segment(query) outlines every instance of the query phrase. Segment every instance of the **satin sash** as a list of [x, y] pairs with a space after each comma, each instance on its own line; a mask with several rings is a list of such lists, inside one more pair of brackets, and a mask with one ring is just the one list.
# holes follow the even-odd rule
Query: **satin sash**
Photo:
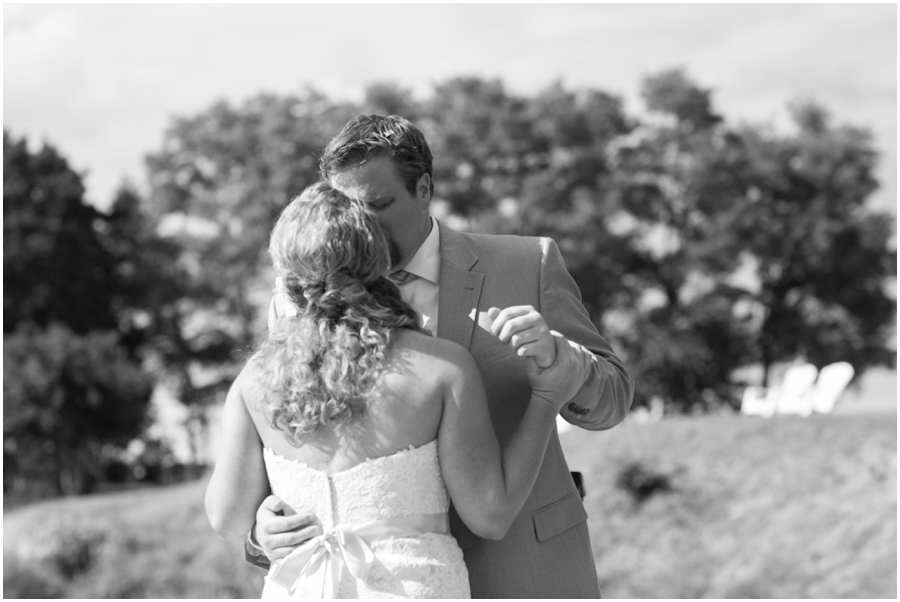
[[396, 537], [407, 537], [430, 533], [449, 534], [449, 521], [447, 513], [409, 516], [377, 520], [356, 527], [348, 526], [339, 526], [307, 541], [282, 559], [274, 562], [268, 579], [287, 590], [292, 596], [301, 584], [305, 585], [304, 598], [333, 598], [339, 581], [342, 565], [346, 565], [349, 573], [359, 581], [364, 581], [375, 556], [368, 545], [375, 540]]

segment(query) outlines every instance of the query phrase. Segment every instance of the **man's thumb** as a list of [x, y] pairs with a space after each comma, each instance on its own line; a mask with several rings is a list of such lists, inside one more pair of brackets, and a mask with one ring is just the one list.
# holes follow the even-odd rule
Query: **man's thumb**
[[264, 501], [264, 506], [273, 512], [278, 512], [284, 509], [286, 506], [283, 500], [278, 497], [274, 495], [269, 495]]

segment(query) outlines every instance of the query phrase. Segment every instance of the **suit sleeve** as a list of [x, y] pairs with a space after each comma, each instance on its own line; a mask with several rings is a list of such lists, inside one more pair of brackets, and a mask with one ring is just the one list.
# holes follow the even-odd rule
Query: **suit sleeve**
[[608, 429], [622, 422], [630, 409], [634, 392], [634, 381], [622, 362], [614, 353], [609, 343], [600, 335], [583, 305], [580, 292], [574, 280], [565, 267], [557, 245], [551, 238], [541, 238], [541, 245], [543, 253], [540, 274], [540, 312], [550, 328], [563, 334], [583, 360], [582, 364], [586, 373], [584, 384], [560, 414], [568, 423], [590, 430], [601, 430]]
[[244, 540], [244, 559], [252, 565], [267, 571], [271, 564], [262, 549], [254, 542], [253, 535], [253, 528], [251, 528]]

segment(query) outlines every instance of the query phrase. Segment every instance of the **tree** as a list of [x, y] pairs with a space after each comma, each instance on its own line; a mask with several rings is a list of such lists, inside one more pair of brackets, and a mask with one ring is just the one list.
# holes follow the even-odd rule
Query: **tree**
[[82, 180], [49, 143], [33, 154], [24, 139], [18, 140], [4, 130], [4, 449], [15, 449], [13, 470], [41, 481], [51, 475], [58, 493], [79, 493], [88, 488], [103, 444], [121, 445], [139, 433], [144, 424], [152, 388], [152, 382], [118, 334], [116, 308], [126, 291], [117, 271], [117, 259], [108, 247], [106, 215], [83, 202]]
[[640, 279], [645, 296], [636, 307], [622, 312], [621, 343], [633, 359], [640, 395], [661, 394], [687, 410], [698, 400], [737, 400], [739, 383], [731, 381], [736, 369], [757, 363], [763, 367], [764, 384], [771, 364], [801, 356], [820, 366], [839, 360], [851, 361], [859, 374], [868, 366], [892, 363], [894, 355], [888, 344], [896, 305], [886, 288], [897, 267], [888, 217], [865, 209], [864, 202], [876, 186], [872, 173], [875, 156], [867, 133], [850, 128], [831, 128], [826, 111], [812, 104], [796, 108], [797, 134], [779, 137], [760, 127], [729, 128], [713, 110], [707, 94], [678, 72], [667, 72], [644, 83], [646, 106], [663, 112], [612, 145], [617, 202], [627, 213], [626, 226], [643, 240], [648, 260], [632, 275]]
[[418, 119], [419, 104], [415, 102], [409, 90], [391, 82], [377, 82], [367, 86], [364, 96], [363, 111], [367, 113], [377, 113], [387, 115], [400, 115], [414, 122]]
[[436, 86], [434, 97], [425, 103], [422, 125], [435, 155], [435, 198], [448, 204], [452, 212], [468, 218], [471, 229], [485, 232], [551, 236], [558, 242], [569, 269], [580, 286], [587, 309], [599, 324], [605, 311], [622, 302], [629, 294], [621, 279], [635, 259], [630, 239], [618, 236], [606, 226], [614, 209], [606, 201], [606, 185], [610, 173], [604, 152], [609, 142], [630, 129], [619, 99], [598, 91], [570, 91], [558, 82], [530, 98], [509, 94], [498, 79], [458, 78]]
[[25, 139], [16, 140], [4, 129], [4, 333], [12, 332], [21, 324], [34, 324], [43, 328], [54, 322], [64, 323], [77, 333], [116, 327], [111, 302], [116, 292], [113, 266], [97, 233], [104, 218], [95, 208], [82, 202], [84, 191], [80, 177], [51, 145], [45, 144], [35, 153], [30, 152]]
[[692, 130], [706, 130], [724, 120], [713, 109], [709, 90], [702, 89], [679, 69], [671, 69], [645, 78], [642, 84], [642, 95], [648, 110], [674, 117], [680, 128]]
[[639, 403], [657, 394], [686, 411], [696, 402], [703, 404], [734, 397], [728, 374], [751, 360], [747, 352], [751, 326], [745, 317], [733, 313], [733, 306], [741, 295], [729, 278], [740, 266], [739, 243], [728, 226], [742, 194], [746, 161], [729, 130], [722, 125], [722, 118], [714, 112], [708, 95], [677, 70], [646, 78], [642, 95], [651, 115], [628, 135], [615, 140], [608, 148], [613, 175], [610, 197], [618, 209], [619, 228], [637, 239], [641, 259], [625, 277], [633, 278], [641, 292], [635, 304], [622, 309], [614, 333], [634, 365]]
[[638, 269], [643, 261], [635, 240], [630, 233], [615, 230], [615, 221], [618, 208], [611, 200], [609, 192], [613, 174], [607, 151], [611, 143], [632, 130], [634, 123], [625, 115], [620, 99], [596, 90], [569, 91], [558, 82], [529, 99], [528, 120], [543, 143], [547, 161], [545, 165], [535, 164], [519, 182], [517, 210], [496, 230], [515, 234], [551, 236], [558, 243], [569, 271], [578, 283], [585, 306], [596, 323], [602, 326], [606, 313], [616, 307], [629, 305], [636, 293], [624, 276]]
[[551, 236], [557, 241], [594, 321], [625, 357], [638, 380], [638, 403], [660, 394], [687, 411], [695, 403], [710, 407], [739, 398], [735, 371], [757, 363], [766, 367], [801, 353], [818, 364], [848, 358], [860, 373], [868, 366], [895, 361], [889, 344], [894, 304], [885, 286], [896, 267], [889, 220], [863, 206], [875, 186], [871, 168], [876, 156], [864, 131], [832, 127], [826, 112], [816, 107], [797, 111], [798, 133], [780, 137], [759, 126], [731, 127], [714, 108], [711, 94], [676, 69], [646, 78], [642, 89], [649, 116], [627, 116], [619, 98], [597, 90], [569, 90], [558, 82], [531, 96], [511, 93], [499, 79], [455, 78], [436, 84], [431, 96], [417, 102], [407, 89], [385, 82], [370, 85], [360, 106], [334, 102], [310, 89], [298, 96], [259, 95], [238, 106], [222, 102], [193, 117], [174, 120], [159, 151], [148, 158], [151, 188], [147, 210], [176, 251], [166, 259], [186, 274], [179, 302], [164, 303], [172, 333], [168, 359], [180, 398], [199, 407], [219, 399], [236, 366], [235, 350], [245, 350], [261, 327], [271, 282], [265, 251], [270, 226], [289, 199], [317, 179], [316, 155], [351, 116], [368, 110], [412, 117], [428, 139], [434, 155], [434, 210], [474, 231]]
[[772, 363], [802, 356], [820, 367], [835, 361], [849, 361], [858, 374], [875, 365], [895, 366], [896, 356], [889, 344], [896, 316], [896, 302], [888, 287], [897, 270], [892, 215], [867, 208], [866, 201], [877, 186], [873, 173], [877, 155], [868, 132], [852, 127], [834, 127], [826, 110], [813, 103], [800, 103], [792, 109], [797, 131], [787, 136], [776, 136], [748, 128], [740, 133], [749, 165], [749, 175], [739, 211], [735, 213], [731, 229], [750, 261], [758, 285], [744, 291], [760, 319], [755, 354], [766, 374]]
[[266, 255], [269, 232], [281, 210], [292, 198], [318, 179], [317, 156], [329, 138], [355, 113], [349, 105], [336, 104], [312, 89], [299, 96], [259, 95], [236, 107], [222, 101], [193, 117], [175, 119], [165, 134], [161, 149], [146, 158], [151, 190], [145, 206], [150, 219], [158, 224], [161, 240], [175, 249], [174, 256], [166, 255], [184, 273], [178, 302], [165, 305], [166, 346], [163, 358], [172, 392], [191, 412], [190, 432], [204, 431], [207, 406], [221, 400], [262, 326], [273, 280]]
[[473, 77], [451, 79], [436, 85], [432, 97], [424, 101], [419, 126], [428, 141], [435, 159], [434, 170], [435, 197], [446, 202], [457, 214], [477, 219], [481, 214], [493, 212], [504, 198], [514, 196], [522, 177], [539, 157], [543, 142], [535, 137], [526, 113], [527, 107], [524, 99], [508, 94], [500, 80], [485, 80]]
[[151, 190], [147, 208], [165, 231], [166, 238], [176, 243], [180, 250], [180, 259], [201, 296], [197, 300], [208, 308], [219, 307], [222, 316], [237, 318], [230, 336], [242, 344], [252, 339], [259, 303], [250, 302], [250, 292], [261, 286], [269, 231], [280, 212], [290, 199], [318, 179], [316, 156], [330, 136], [349, 118], [351, 111], [347, 107], [333, 104], [320, 94], [310, 90], [305, 96], [280, 98], [261, 94], [237, 108], [221, 101], [195, 117], [176, 120], [166, 133], [162, 150], [147, 157]]
[[157, 367], [163, 364], [168, 351], [176, 344], [172, 335], [181, 330], [171, 323], [180, 301], [193, 295], [187, 273], [179, 262], [180, 247], [160, 234], [160, 223], [146, 210], [146, 202], [129, 183], [124, 183], [117, 191], [105, 221], [104, 236], [105, 245], [112, 258], [115, 276], [118, 282], [119, 293], [114, 300], [114, 308], [124, 344], [132, 355]]
[[91, 332], [79, 336], [63, 325], [53, 324], [46, 331], [30, 332], [26, 329], [4, 337], [4, 439], [15, 438], [17, 455], [32, 458], [35, 464], [21, 467], [24, 473], [31, 475], [51, 474], [58, 494], [73, 494], [88, 491], [93, 480], [97, 478], [98, 460], [103, 444], [123, 445], [143, 431], [153, 385], [149, 376], [130, 360], [114, 332]]

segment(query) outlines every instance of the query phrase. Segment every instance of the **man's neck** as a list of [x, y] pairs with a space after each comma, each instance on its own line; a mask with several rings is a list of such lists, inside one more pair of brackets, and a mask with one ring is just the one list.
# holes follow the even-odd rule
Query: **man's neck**
[[406, 264], [403, 269], [435, 284], [438, 284], [440, 264], [440, 244], [439, 231], [436, 230], [436, 222], [433, 222], [428, 235], [425, 239], [419, 246], [412, 258]]
[[428, 238], [431, 233], [432, 229], [436, 227], [435, 221], [429, 214], [428, 221], [428, 226], [420, 240], [413, 251], [403, 264], [398, 267], [398, 269], [405, 269], [420, 250], [422, 246]]

